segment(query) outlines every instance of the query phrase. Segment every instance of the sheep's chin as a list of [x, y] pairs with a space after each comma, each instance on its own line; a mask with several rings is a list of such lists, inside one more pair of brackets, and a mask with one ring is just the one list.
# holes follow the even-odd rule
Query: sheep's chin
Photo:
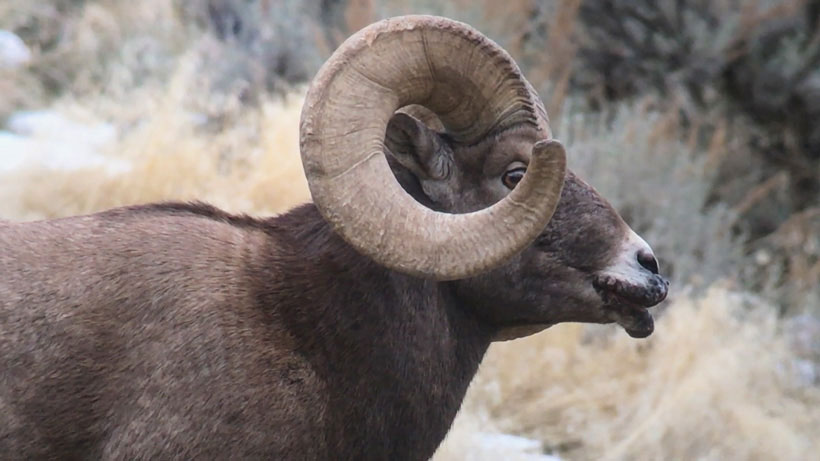
[[647, 308], [638, 305], [623, 303], [625, 304], [611, 305], [606, 307], [615, 322], [623, 328], [630, 337], [637, 338], [645, 338], [651, 335], [654, 330], [654, 320]]

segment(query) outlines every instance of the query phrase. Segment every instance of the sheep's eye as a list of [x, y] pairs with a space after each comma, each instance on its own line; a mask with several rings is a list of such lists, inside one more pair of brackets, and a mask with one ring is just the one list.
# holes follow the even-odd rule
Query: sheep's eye
[[504, 184], [507, 188], [512, 189], [518, 184], [523, 177], [526, 171], [526, 167], [519, 167], [507, 171], [503, 176], [502, 180]]

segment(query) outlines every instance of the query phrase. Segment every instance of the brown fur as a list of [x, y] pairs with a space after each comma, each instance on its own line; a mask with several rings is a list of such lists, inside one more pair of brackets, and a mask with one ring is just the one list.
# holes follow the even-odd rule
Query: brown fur
[[[5, 459], [427, 459], [445, 436], [485, 351], [493, 339], [516, 337], [562, 321], [612, 322], [612, 316], [593, 283], [597, 272], [609, 264], [628, 227], [594, 190], [570, 173], [554, 218], [537, 242], [503, 266], [473, 279], [445, 282], [419, 279], [385, 269], [362, 256], [332, 232], [313, 205], [301, 206], [282, 216], [265, 220], [230, 215], [206, 205], [173, 203], [122, 208], [87, 216], [28, 223], [0, 223], [0, 451]], [[458, 213], [489, 205], [509, 191], [498, 184], [508, 164], [528, 161], [529, 133], [512, 131], [485, 144], [458, 147], [443, 135], [411, 130], [413, 136], [434, 136], [420, 142], [393, 132], [391, 139], [412, 144], [394, 170], [407, 191], [434, 208]]]
[[169, 204], [119, 209], [93, 216], [5, 226], [0, 233], [0, 325], [0, 409], [0, 451], [13, 458], [104, 458], [108, 459], [231, 458], [298, 459], [410, 457], [432, 453], [448, 427], [489, 340], [489, 330], [453, 299], [451, 288], [385, 271], [359, 256], [330, 231], [311, 204], [268, 222], [231, 216], [202, 205]]

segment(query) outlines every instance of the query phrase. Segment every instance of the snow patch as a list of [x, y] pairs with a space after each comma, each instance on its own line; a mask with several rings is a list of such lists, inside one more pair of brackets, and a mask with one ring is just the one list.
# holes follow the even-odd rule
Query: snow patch
[[30, 50], [20, 38], [15, 34], [9, 31], [0, 29], [0, 69], [14, 69], [25, 65], [31, 61], [32, 55]]
[[74, 170], [86, 168], [103, 168], [110, 174], [127, 171], [131, 164], [121, 159], [112, 158], [101, 153], [105, 145], [115, 140], [117, 132], [113, 125], [106, 123], [86, 124], [71, 120], [52, 110], [22, 111], [14, 114], [7, 120], [7, 131], [0, 131], [0, 173], [6, 173], [25, 168], [40, 168], [56, 170]]
[[513, 453], [517, 455], [516, 459], [531, 461], [562, 461], [559, 457], [543, 453], [543, 445], [541, 441], [510, 434], [491, 432], [476, 432], [474, 441], [479, 452], [488, 453], [509, 454]]

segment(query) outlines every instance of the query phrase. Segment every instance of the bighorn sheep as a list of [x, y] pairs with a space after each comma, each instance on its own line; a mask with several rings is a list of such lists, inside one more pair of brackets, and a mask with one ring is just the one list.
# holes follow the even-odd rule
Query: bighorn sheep
[[[665, 299], [667, 287], [650, 248], [595, 190], [565, 169], [565, 149], [551, 135], [544, 106], [507, 52], [469, 26], [438, 17], [408, 16], [377, 22], [349, 38], [319, 71], [307, 95], [301, 122], [301, 149], [314, 202], [268, 220], [232, 215], [203, 204], [170, 203], [127, 207], [85, 216], [26, 223], [0, 222], [0, 451], [5, 459], [424, 459], [432, 455], [449, 427], [490, 342], [528, 335], [560, 322], [620, 323], [631, 336], [644, 337], [654, 330], [647, 308]], [[432, 116], [445, 131], [436, 131], [418, 118]]]

